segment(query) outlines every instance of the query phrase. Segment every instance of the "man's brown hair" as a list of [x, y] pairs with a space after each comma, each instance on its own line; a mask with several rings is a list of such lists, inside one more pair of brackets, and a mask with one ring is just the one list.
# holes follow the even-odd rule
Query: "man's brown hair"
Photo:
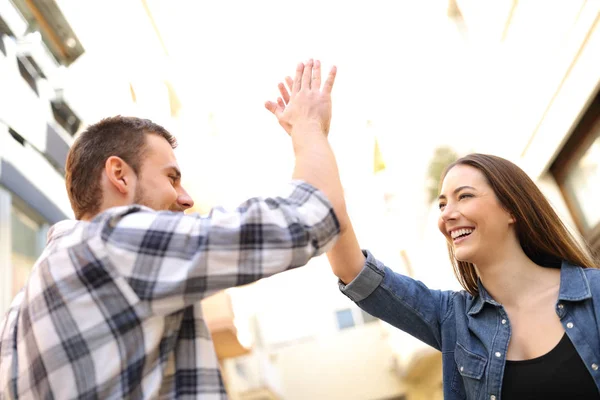
[[[458, 165], [465, 165], [478, 169], [485, 177], [502, 206], [507, 211], [516, 219], [515, 227], [519, 242], [526, 256], [540, 266], [560, 268], [563, 260], [585, 268], [598, 268], [596, 261], [581, 247], [568, 230], [538, 187], [524, 171], [512, 162], [497, 156], [473, 153], [461, 158], [448, 166], [442, 175], [442, 182], [450, 169]], [[478, 295], [478, 277], [474, 265], [468, 262], [458, 261], [455, 256], [452, 244], [448, 241], [448, 250], [455, 274], [463, 288], [473, 295]]]
[[104, 119], [97, 123], [90, 126], [83, 132], [78, 137], [68, 153], [66, 165], [66, 185], [68, 194], [76, 219], [80, 219], [87, 215], [92, 216], [98, 213], [102, 204], [101, 175], [107, 159], [112, 156], [117, 156], [126, 162], [138, 176], [146, 150], [146, 134], [156, 134], [166, 139], [174, 149], [177, 145], [176, 140], [165, 128], [149, 120], [132, 117], [117, 116]]

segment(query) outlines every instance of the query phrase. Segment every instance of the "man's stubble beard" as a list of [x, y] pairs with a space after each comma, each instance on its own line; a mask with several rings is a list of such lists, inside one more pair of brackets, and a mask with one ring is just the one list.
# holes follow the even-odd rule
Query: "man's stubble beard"
[[169, 207], [160, 207], [158, 208], [154, 206], [154, 202], [150, 201], [149, 196], [148, 198], [146, 192], [140, 184], [136, 189], [134, 196], [134, 204], [138, 204], [143, 206], [148, 207], [156, 211], [163, 211], [184, 212], [184, 209], [182, 208], [176, 203], [171, 204]]
[[146, 194], [145, 190], [142, 189], [141, 185], [138, 185], [135, 192], [134, 197], [134, 201], [133, 199], [134, 204], [137, 204], [151, 208], [155, 209], [154, 208], [151, 203], [147, 201]]

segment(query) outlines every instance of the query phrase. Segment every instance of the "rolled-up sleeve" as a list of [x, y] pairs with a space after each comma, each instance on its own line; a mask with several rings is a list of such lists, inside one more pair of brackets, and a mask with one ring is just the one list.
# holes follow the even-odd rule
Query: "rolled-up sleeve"
[[354, 302], [360, 302], [370, 295], [381, 283], [384, 277], [384, 271], [378, 267], [376, 260], [370, 252], [366, 250], [363, 250], [366, 260], [363, 268], [353, 281], [346, 285], [341, 280], [338, 282], [340, 290]]

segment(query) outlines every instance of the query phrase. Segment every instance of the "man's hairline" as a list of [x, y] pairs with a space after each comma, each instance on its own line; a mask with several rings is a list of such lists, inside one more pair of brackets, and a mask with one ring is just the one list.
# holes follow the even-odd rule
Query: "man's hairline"
[[[168, 134], [173, 140], [174, 142], [173, 144], [162, 134], [153, 130], [144, 130], [144, 139], [143, 147], [140, 152], [138, 156], [140, 161], [138, 165], [138, 170], [136, 174], [136, 178], [140, 178], [142, 174], [142, 170], [145, 163], [148, 159], [148, 155], [151, 151], [150, 146], [149, 148], [147, 137], [150, 135], [154, 135], [159, 137], [165, 140], [170, 146], [173, 150], [177, 147], [177, 143], [175, 137], [173, 136], [165, 130]], [[171, 167], [175, 167], [171, 165], [168, 165], [164, 168]]]

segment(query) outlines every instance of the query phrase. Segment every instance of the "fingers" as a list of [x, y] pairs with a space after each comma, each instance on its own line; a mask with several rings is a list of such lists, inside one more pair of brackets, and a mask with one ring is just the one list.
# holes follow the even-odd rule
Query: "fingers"
[[337, 72], [337, 67], [333, 66], [323, 87], [323, 92], [327, 93], [331, 93], [335, 80], [335, 79]]
[[290, 91], [292, 90], [293, 84], [293, 79], [291, 77], [287, 76], [285, 79], [286, 84], [287, 84]]
[[[289, 91], [282, 82], [278, 86], [284, 105], [289, 103], [290, 97], [299, 92], [301, 88], [314, 89], [319, 90], [321, 86], [322, 74], [321, 64], [319, 60], [314, 61], [311, 59], [304, 65], [303, 63], [299, 63], [296, 70], [296, 74], [294, 79], [288, 76], [285, 78], [285, 82], [289, 88]], [[331, 69], [323, 87], [323, 92], [330, 94], [333, 88], [333, 87], [337, 73], [337, 69], [334, 65]]]
[[[278, 86], [279, 91], [281, 95], [282, 100], [286, 103], [284, 104], [288, 104], [290, 100], [290, 96], [288, 91], [284, 84], [283, 83], [279, 83]], [[292, 79], [288, 77], [286, 80], [289, 78], [290, 80]]]
[[312, 79], [311, 88], [313, 89], [320, 90], [321, 84], [321, 64], [319, 60], [316, 60], [314, 64], [313, 70], [312, 73]]
[[306, 89], [310, 89], [311, 87], [312, 73], [313, 65], [313, 61], [314, 60], [310, 59], [305, 66], [303, 73], [301, 84], [301, 88]]
[[275, 115], [277, 114], [277, 110], [278, 106], [277, 103], [271, 101], [267, 101], [266, 103], [265, 101], [265, 108]]
[[277, 100], [277, 103], [278, 105], [282, 110], [285, 109], [285, 105], [284, 101], [280, 96]]
[[301, 87], [303, 73], [305, 68], [303, 63], [299, 63], [297, 66], [296, 73], [292, 86], [292, 94], [294, 94], [298, 93]]

